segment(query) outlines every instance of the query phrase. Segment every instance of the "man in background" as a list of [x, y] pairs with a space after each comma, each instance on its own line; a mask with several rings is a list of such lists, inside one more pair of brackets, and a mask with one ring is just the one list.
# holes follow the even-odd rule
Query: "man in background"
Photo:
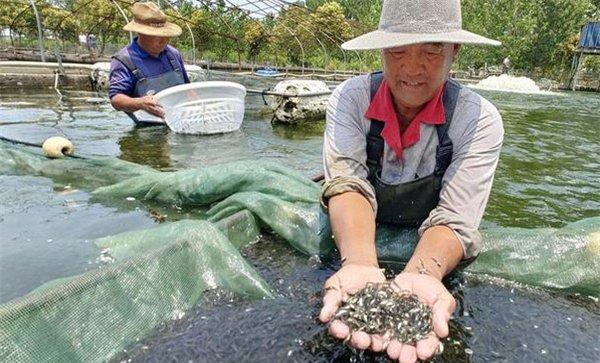
[[137, 32], [138, 36], [134, 38], [133, 42], [113, 55], [111, 63], [109, 94], [112, 106], [117, 110], [126, 112], [136, 123], [146, 123], [132, 113], [141, 110], [159, 118], [164, 118], [164, 113], [162, 108], [156, 101], [153, 95], [167, 88], [190, 82], [181, 56], [178, 50], [168, 44], [171, 38], [181, 34], [181, 29], [178, 25], [168, 22], [165, 14], [153, 2], [139, 2], [134, 4], [132, 8], [133, 18], [123, 29], [127, 31]]
[[502, 73], [505, 74], [510, 74], [511, 68], [512, 70], [512, 63], [509, 57], [507, 57], [503, 60], [503, 64], [502, 69], [503, 67]]

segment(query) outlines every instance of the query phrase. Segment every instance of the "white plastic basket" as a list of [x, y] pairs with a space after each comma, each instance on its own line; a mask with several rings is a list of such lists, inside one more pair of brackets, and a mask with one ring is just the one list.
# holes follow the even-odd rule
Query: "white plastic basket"
[[231, 132], [240, 129], [244, 117], [246, 88], [234, 82], [216, 81], [206, 81], [181, 85], [169, 88], [160, 92], [155, 96], [157, 101], [163, 108], [165, 112], [165, 121], [171, 130], [178, 133], [193, 134], [210, 134]]

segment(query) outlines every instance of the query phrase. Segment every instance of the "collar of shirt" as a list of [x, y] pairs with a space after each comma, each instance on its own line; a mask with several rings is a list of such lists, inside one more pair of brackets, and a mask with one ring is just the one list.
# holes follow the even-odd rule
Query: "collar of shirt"
[[392, 94], [387, 81], [384, 80], [373, 98], [365, 115], [367, 119], [383, 121], [385, 125], [381, 133], [382, 138], [394, 151], [400, 160], [403, 154], [403, 150], [412, 146], [420, 140], [420, 124], [423, 123], [433, 125], [445, 124], [446, 120], [442, 97], [444, 84], [437, 90], [433, 97], [419, 113], [418, 113], [401, 135], [399, 123], [394, 105]]
[[138, 43], [138, 37], [134, 37], [132, 44], [131, 42], [131, 48], [134, 52], [138, 54], [138, 56], [142, 59], [152, 58], [156, 58], [160, 59], [166, 51], [166, 47], [163, 51], [162, 50], [158, 57], [153, 56], [142, 48]]

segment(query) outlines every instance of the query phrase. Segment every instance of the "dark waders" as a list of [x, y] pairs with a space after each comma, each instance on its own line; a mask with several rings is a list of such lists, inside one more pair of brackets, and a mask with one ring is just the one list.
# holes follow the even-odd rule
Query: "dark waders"
[[[377, 223], [387, 223], [403, 227], [419, 227], [438, 204], [444, 174], [452, 161], [453, 147], [452, 142], [448, 136], [448, 132], [453, 116], [461, 86], [453, 80], [448, 80], [445, 86], [443, 98], [446, 120], [444, 124], [436, 126], [439, 143], [436, 154], [436, 164], [433, 174], [404, 183], [391, 185], [381, 180], [382, 161], [384, 153], [384, 139], [380, 136], [384, 126], [384, 122], [377, 120], [372, 120], [370, 129], [367, 138], [367, 163], [369, 170], [368, 178], [375, 189], [378, 206]], [[371, 73], [370, 92], [372, 100], [383, 80], [382, 72]]]
[[[166, 73], [151, 77], [145, 76], [139, 67], [135, 66], [132, 61], [127, 49], [123, 49], [113, 56], [132, 72], [137, 79], [133, 97], [142, 97], [148, 95], [153, 95], [163, 90], [177, 85], [184, 84], [185, 80], [183, 76], [183, 71], [172, 53], [167, 50], [167, 54], [172, 70]], [[125, 112], [137, 125], [157, 125], [155, 124], [165, 125], [163, 121], [142, 120], [138, 119], [132, 112]]]

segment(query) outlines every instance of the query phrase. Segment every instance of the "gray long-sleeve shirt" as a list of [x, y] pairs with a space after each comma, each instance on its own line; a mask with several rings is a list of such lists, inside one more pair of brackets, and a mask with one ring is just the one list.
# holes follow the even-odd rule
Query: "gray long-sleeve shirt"
[[[481, 237], [478, 228], [487, 203], [500, 153], [504, 134], [501, 116], [493, 105], [475, 92], [462, 87], [448, 134], [453, 143], [453, 154], [452, 161], [444, 176], [439, 204], [419, 228], [420, 236], [429, 227], [443, 225], [452, 229], [462, 244], [465, 259], [476, 256], [480, 251]], [[327, 112], [327, 121], [324, 140], [324, 159], [325, 181], [322, 194], [322, 202], [325, 207], [329, 198], [350, 191], [358, 192], [365, 196], [376, 213], [377, 207], [374, 188], [367, 179], [368, 169], [366, 162], [366, 137], [370, 128], [371, 121], [364, 117], [370, 103], [370, 75], [364, 75], [349, 80], [339, 85], [330, 97]], [[433, 173], [435, 166], [435, 157], [438, 138], [434, 125], [420, 124], [420, 140], [413, 146], [404, 150], [402, 159], [398, 158], [391, 148], [386, 144], [382, 164], [382, 181], [391, 184], [404, 183]]]

